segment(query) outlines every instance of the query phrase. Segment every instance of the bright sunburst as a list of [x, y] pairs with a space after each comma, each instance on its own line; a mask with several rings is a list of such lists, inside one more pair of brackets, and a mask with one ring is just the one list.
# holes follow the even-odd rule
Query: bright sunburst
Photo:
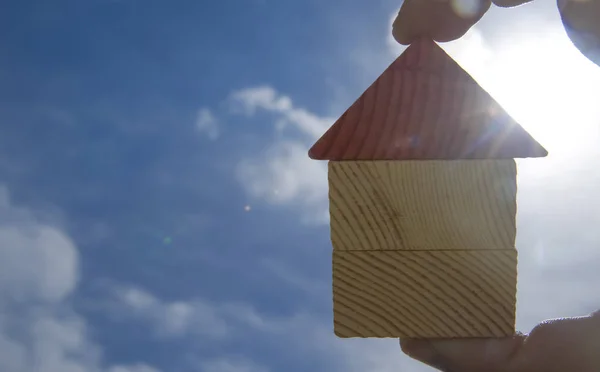
[[543, 37], [531, 38], [511, 46], [505, 47], [500, 50], [502, 57], [493, 77], [498, 97], [508, 111], [533, 135], [546, 145], [550, 151], [575, 154], [586, 147], [597, 137], [599, 116], [598, 101], [600, 94], [600, 77], [599, 68], [584, 58], [562, 33], [548, 33]]
[[491, 50], [487, 48], [478, 34], [470, 33], [463, 44], [447, 48], [451, 54], [456, 53], [459, 60], [479, 81], [518, 122], [549, 150], [551, 156], [560, 155], [563, 159], [581, 155], [594, 143], [598, 143], [600, 127], [600, 68], [589, 61], [578, 52], [561, 29], [557, 27], [543, 30], [534, 35], [525, 36], [519, 40], [511, 39]]

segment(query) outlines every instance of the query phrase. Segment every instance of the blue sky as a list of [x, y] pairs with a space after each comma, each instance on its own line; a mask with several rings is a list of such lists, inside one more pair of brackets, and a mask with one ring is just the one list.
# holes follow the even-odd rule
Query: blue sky
[[[393, 1], [316, 1], [224, 0], [220, 2], [133, 0], [10, 1], [0, 15], [0, 243], [0, 370], [10, 372], [127, 372], [188, 371], [213, 372], [332, 371], [429, 371], [401, 355], [395, 340], [339, 340], [333, 336], [331, 313], [331, 251], [327, 221], [327, 189], [325, 164], [308, 160], [305, 152], [312, 143], [402, 50], [390, 40], [390, 21], [400, 4]], [[443, 46], [552, 152], [546, 161], [520, 161], [519, 226], [520, 279], [518, 325], [524, 332], [546, 317], [576, 315], [597, 309], [600, 298], [593, 284], [598, 280], [597, 190], [600, 181], [594, 173], [600, 155], [595, 147], [599, 114], [592, 97], [600, 93], [600, 73], [567, 42], [554, 9], [547, 3], [509, 11], [494, 9], [465, 39]], [[521, 32], [518, 44], [510, 36]]]

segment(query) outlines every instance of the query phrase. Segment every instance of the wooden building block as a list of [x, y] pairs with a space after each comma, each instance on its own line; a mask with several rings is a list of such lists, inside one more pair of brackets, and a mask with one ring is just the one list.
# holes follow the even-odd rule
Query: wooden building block
[[516, 293], [517, 255], [516, 250], [496, 250], [492, 251], [421, 251], [333, 252], [333, 302], [335, 334], [340, 337], [449, 338], [466, 337], [502, 337], [514, 334]]
[[516, 165], [513, 159], [488, 160], [425, 161], [353, 161], [329, 162], [329, 188], [331, 239], [334, 249], [347, 251], [360, 250], [475, 250], [514, 249], [516, 233]]

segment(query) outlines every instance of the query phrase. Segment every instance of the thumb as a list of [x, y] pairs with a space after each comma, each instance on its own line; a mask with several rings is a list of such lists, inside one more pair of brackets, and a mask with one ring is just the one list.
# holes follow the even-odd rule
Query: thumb
[[508, 370], [508, 366], [515, 353], [519, 350], [525, 339], [524, 335], [518, 334], [512, 337], [506, 338], [484, 339], [444, 339], [440, 340], [422, 339], [401, 340], [400, 344], [403, 352], [409, 356], [442, 371], [478, 372], [483, 371], [491, 372]]
[[457, 339], [439, 340], [435, 339], [401, 340], [402, 350], [411, 357], [443, 371], [478, 372], [482, 371], [491, 372], [543, 371], [548, 372], [562, 371], [595, 372], [600, 371], [600, 311], [585, 316], [547, 320], [537, 325], [527, 336], [519, 334], [509, 338], [491, 339]]

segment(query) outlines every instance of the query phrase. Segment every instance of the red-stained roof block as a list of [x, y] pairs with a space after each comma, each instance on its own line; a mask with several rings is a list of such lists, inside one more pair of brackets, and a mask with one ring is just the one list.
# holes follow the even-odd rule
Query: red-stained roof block
[[432, 40], [421, 40], [410, 45], [310, 149], [309, 157], [319, 160], [386, 160], [453, 159], [519, 158], [547, 156], [547, 151], [520, 126], [505, 111], [487, 92]]

